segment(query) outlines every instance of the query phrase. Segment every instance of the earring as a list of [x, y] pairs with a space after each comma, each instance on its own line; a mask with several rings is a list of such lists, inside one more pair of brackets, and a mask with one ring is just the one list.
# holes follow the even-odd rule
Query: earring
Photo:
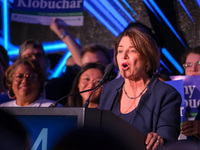
[[8, 91], [8, 95], [10, 99], [14, 99], [15, 97], [15, 95], [13, 91]]
[[148, 64], [146, 67], [146, 73], [149, 69]]

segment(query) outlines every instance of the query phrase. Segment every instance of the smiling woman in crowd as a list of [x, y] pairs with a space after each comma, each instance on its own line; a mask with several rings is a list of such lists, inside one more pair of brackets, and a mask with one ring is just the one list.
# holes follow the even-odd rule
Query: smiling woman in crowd
[[27, 59], [17, 59], [7, 70], [5, 74], [6, 78], [6, 87], [7, 85], [9, 91], [9, 95], [11, 98], [15, 98], [16, 99], [5, 103], [2, 103], [0, 106], [3, 107], [48, 107], [53, 101], [41, 98], [41, 94], [45, 80], [45, 76], [44, 72], [40, 66], [37, 62], [38, 61]]
[[[97, 86], [99, 83], [103, 75], [105, 67], [103, 65], [95, 63], [89, 63], [80, 70], [76, 77], [70, 93], [72, 94], [73, 93], [79, 92], [91, 89]], [[88, 99], [93, 90], [86, 92], [69, 97], [65, 106], [76, 107], [82, 107], [87, 99]], [[91, 95], [88, 107], [90, 108], [94, 108], [98, 107], [99, 103], [100, 96], [102, 88], [101, 86], [100, 88]]]

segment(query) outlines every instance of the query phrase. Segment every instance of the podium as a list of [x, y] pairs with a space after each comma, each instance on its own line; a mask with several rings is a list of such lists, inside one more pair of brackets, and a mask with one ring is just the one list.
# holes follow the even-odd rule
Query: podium
[[16, 116], [18, 120], [22, 123], [27, 130], [30, 136], [32, 149], [42, 149], [51, 150], [60, 139], [65, 135], [71, 131], [75, 130], [79, 128], [91, 128], [109, 132], [113, 137], [116, 137], [126, 145], [130, 150], [134, 149], [141, 150], [145, 150], [145, 142], [146, 136], [141, 132], [111, 112], [107, 110], [92, 109], [88, 108], [87, 109], [83, 108], [60, 107], [58, 108], [35, 108], [31, 107], [27, 108], [22, 107], [4, 108], [0, 108], [0, 109], [8, 112]]

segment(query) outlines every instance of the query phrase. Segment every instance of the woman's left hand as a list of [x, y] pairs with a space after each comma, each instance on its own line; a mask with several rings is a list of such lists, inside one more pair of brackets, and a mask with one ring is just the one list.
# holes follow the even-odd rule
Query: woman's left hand
[[148, 134], [145, 142], [146, 146], [147, 144], [146, 149], [156, 150], [155, 149], [163, 145], [164, 142], [162, 137], [157, 134], [158, 133], [151, 132], [149, 133]]

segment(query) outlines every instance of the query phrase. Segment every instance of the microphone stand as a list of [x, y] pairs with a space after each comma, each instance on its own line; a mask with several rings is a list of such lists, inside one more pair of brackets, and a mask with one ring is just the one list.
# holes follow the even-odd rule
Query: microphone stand
[[86, 108], [88, 108], [89, 104], [90, 101], [89, 101], [92, 94], [100, 87], [105, 83], [110, 81], [114, 79], [115, 77], [116, 79], [117, 74], [115, 72], [111, 72], [113, 73], [108, 74], [106, 79], [104, 76], [103, 80], [98, 84], [100, 85], [98, 85], [94, 88], [94, 92], [93, 90], [92, 92], [89, 96], [89, 97], [85, 102], [83, 107]]
[[100, 83], [99, 85], [95, 87], [91, 94], [90, 94], [88, 98], [85, 102], [83, 106], [84, 108], [88, 108], [89, 104], [89, 101], [92, 94], [104, 84]]
[[[50, 105], [49, 107], [55, 107], [64, 99], [70, 96], [78, 95], [79, 94], [93, 90], [95, 90], [96, 91], [102, 84], [103, 83], [99, 83], [96, 87], [86, 90], [83, 91], [70, 94], [67, 95], [61, 98]], [[94, 91], [91, 93], [92, 94]]]

